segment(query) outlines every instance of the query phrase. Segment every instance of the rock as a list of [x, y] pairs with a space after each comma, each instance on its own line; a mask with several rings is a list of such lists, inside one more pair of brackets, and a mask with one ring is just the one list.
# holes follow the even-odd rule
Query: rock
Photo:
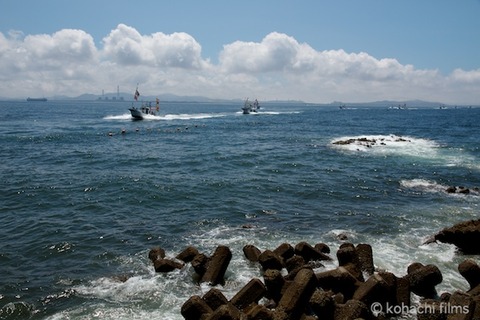
[[380, 303], [384, 305], [388, 302], [390, 296], [390, 292], [392, 292], [394, 288], [390, 288], [384, 279], [380, 275], [376, 274], [368, 278], [366, 282], [361, 283], [355, 292], [352, 299], [364, 302], [366, 305], [370, 305], [375, 302]]
[[365, 272], [369, 276], [373, 275], [373, 274], [375, 270], [373, 260], [373, 251], [371, 245], [367, 244], [358, 244], [355, 249], [357, 253], [358, 259], [360, 263], [361, 271]]
[[369, 319], [370, 315], [368, 307], [363, 302], [356, 300], [349, 300], [344, 304], [338, 304], [336, 307], [334, 317], [335, 320], [365, 319]]
[[259, 257], [259, 262], [264, 270], [272, 269], [281, 270], [284, 268], [282, 258], [270, 250], [265, 250]]
[[334, 314], [335, 310], [335, 302], [333, 299], [331, 291], [325, 291], [319, 289], [315, 290], [310, 299], [309, 304], [313, 312], [321, 319], [333, 319]]
[[194, 295], [187, 300], [181, 307], [181, 314], [185, 320], [199, 320], [203, 317], [201, 316], [214, 312], [208, 305], [200, 296]]
[[183, 266], [183, 264], [177, 262], [169, 259], [160, 259], [154, 261], [154, 268], [156, 272], [167, 273], [165, 272], [170, 272], [177, 269], [181, 269]]
[[448, 193], [454, 193], [456, 192], [456, 188], [455, 186], [452, 186], [448, 187], [445, 191]]
[[480, 267], [474, 260], [470, 259], [466, 259], [461, 263], [459, 264], [458, 269], [460, 274], [466, 279], [470, 286], [470, 290], [474, 288], [480, 284]]
[[446, 306], [447, 320], [471, 320], [474, 313], [475, 307], [475, 302], [470, 295], [457, 291], [451, 295], [449, 302]]
[[222, 284], [223, 286], [224, 280], [224, 276], [232, 257], [232, 254], [230, 250], [227, 246], [218, 246], [208, 264], [206, 271], [202, 277], [201, 282], [207, 282], [211, 285], [214, 286], [218, 284]]
[[253, 245], [247, 245], [243, 247], [243, 251], [245, 256], [249, 261], [254, 262], [258, 262], [259, 257], [261, 253], [260, 249], [259, 249]]
[[208, 305], [212, 310], [215, 310], [221, 306], [227, 304], [228, 302], [227, 298], [226, 298], [220, 290], [216, 288], [211, 288], [202, 298]]
[[331, 260], [331, 258], [325, 254], [316, 249], [309, 244], [305, 242], [299, 242], [295, 247], [295, 253], [298, 255], [302, 256], [307, 262], [313, 260]]
[[200, 278], [205, 274], [208, 262], [209, 262], [209, 259], [205, 254], [201, 253], [197, 255], [196, 255], [192, 261], [191, 260], [191, 264], [197, 274]]
[[[295, 320], [300, 319], [304, 312], [310, 298], [316, 288], [317, 282], [314, 272], [310, 269], [302, 269], [297, 275], [292, 283], [287, 288], [282, 296], [274, 313], [280, 315], [279, 319]], [[287, 318], [283, 317], [287, 314]]]
[[434, 240], [446, 243], [453, 244], [462, 251], [467, 254], [480, 254], [480, 246], [477, 244], [480, 243], [480, 219], [478, 219], [459, 223], [449, 228], [446, 228], [442, 230], [434, 236]]
[[152, 248], [149, 252], [149, 259], [153, 262], [157, 261], [156, 260], [165, 258], [165, 250], [159, 247], [155, 247], [157, 248]]
[[360, 282], [343, 267], [337, 267], [339, 268], [318, 273], [316, 275], [319, 287], [327, 291], [330, 290], [336, 293], [342, 293], [347, 300], [350, 299], [357, 288], [359, 286]]
[[360, 281], [364, 280], [363, 278], [360, 261], [356, 250], [353, 244], [348, 243], [344, 243], [338, 250], [336, 254], [338, 260], [339, 266], [345, 267], [352, 275]]
[[396, 304], [401, 306], [405, 306], [409, 307], [411, 302], [411, 294], [410, 283], [409, 281], [406, 277], [396, 278]]
[[295, 253], [295, 251], [293, 247], [289, 244], [288, 243], [284, 243], [280, 245], [280, 246], [273, 250], [274, 253], [281, 257], [285, 261], [293, 257]]
[[253, 279], [248, 283], [229, 301], [240, 310], [245, 308], [252, 303], [258, 303], [259, 300], [265, 296], [266, 290], [265, 285], [258, 279]]
[[209, 320], [241, 320], [243, 319], [241, 311], [236, 308], [233, 304], [229, 303], [224, 305], [223, 305], [218, 308], [211, 314], [206, 318], [204, 319]]
[[427, 265], [419, 267], [411, 268], [410, 267], [410, 271], [406, 276], [410, 284], [411, 291], [418, 295], [422, 297], [429, 298], [435, 298], [437, 295], [436, 291], [435, 286], [441, 283], [443, 279], [442, 275], [440, 271], [437, 266], [431, 265]]
[[286, 262], [285, 263], [287, 271], [290, 272], [296, 269], [303, 267], [305, 264], [306, 263], [304, 258], [302, 256], [296, 255], [286, 260]]
[[266, 288], [267, 289], [266, 296], [271, 299], [278, 303], [282, 295], [282, 290], [285, 284], [285, 280], [282, 275], [280, 271], [275, 269], [269, 269], [265, 271], [263, 276]]
[[314, 248], [323, 253], [328, 254], [331, 252], [330, 249], [330, 248], [327, 244], [323, 243], [317, 243], [319, 244], [315, 244]]
[[440, 301], [432, 299], [426, 299], [421, 301], [417, 311], [417, 320], [447, 320], [446, 315], [443, 311], [444, 303]]
[[266, 307], [266, 306], [261, 305], [256, 305], [250, 306], [246, 312], [247, 319], [266, 320], [273, 320], [273, 312]]
[[176, 256], [177, 259], [181, 260], [186, 263], [188, 263], [192, 261], [195, 257], [199, 253], [197, 249], [191, 246], [189, 246]]

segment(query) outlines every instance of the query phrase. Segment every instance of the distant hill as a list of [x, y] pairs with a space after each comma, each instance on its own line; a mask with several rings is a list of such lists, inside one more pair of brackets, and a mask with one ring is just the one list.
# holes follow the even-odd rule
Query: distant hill
[[[451, 107], [458, 106], [453, 104], [448, 105], [440, 102], [432, 102], [420, 100], [395, 101], [391, 100], [387, 100], [367, 102], [348, 102], [336, 101], [329, 103], [309, 103], [299, 100], [261, 100], [260, 103], [290, 104], [294, 103], [318, 106], [353, 107], [371, 107], [394, 108], [428, 108]], [[188, 102], [211, 103], [243, 103], [243, 99], [239, 98], [235, 99], [214, 99], [202, 96], [183, 96], [167, 93], [156, 96], [150, 95], [141, 95], [139, 100], [144, 101], [155, 101], [156, 98], [163, 102]], [[106, 93], [102, 95], [90, 94], [86, 93], [75, 97], [60, 95], [49, 97], [45, 97], [49, 100], [68, 100], [73, 101], [77, 100], [86, 101], [110, 101], [129, 102], [134, 101], [132, 93], [118, 93]], [[0, 96], [0, 100], [25, 100], [23, 99], [13, 99]]]
[[352, 102], [350, 103], [336, 101], [329, 104], [333, 106], [356, 107], [377, 107], [398, 108], [432, 108], [448, 106], [446, 104], [438, 102], [432, 102], [420, 100], [395, 101], [389, 100], [384, 100], [382, 101], [378, 101], [359, 103]]

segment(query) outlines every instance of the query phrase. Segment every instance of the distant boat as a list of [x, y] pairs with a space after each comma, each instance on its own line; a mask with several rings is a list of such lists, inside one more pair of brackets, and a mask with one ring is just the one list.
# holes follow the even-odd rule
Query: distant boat
[[36, 102], [46, 102], [47, 100], [47, 98], [32, 98], [28, 97], [27, 100], [27, 101]]
[[[159, 111], [159, 100], [157, 97], [155, 108], [154, 105], [153, 107], [151, 102], [142, 102], [142, 106], [138, 108], [132, 105], [132, 106], [129, 110], [133, 119], [140, 120], [142, 120], [149, 115], [151, 115], [155, 116], [157, 114], [155, 113]], [[137, 86], [137, 88], [134, 95], [134, 100], [137, 101], [140, 94]]]
[[260, 108], [260, 106], [258, 101], [256, 98], [255, 101], [253, 103], [249, 101], [248, 97], [245, 101], [243, 106], [242, 109], [243, 114], [249, 114], [253, 112], [256, 113]]

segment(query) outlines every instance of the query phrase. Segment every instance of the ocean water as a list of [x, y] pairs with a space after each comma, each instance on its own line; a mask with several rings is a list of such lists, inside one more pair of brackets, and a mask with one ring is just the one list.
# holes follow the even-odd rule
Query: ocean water
[[[160, 115], [133, 122], [128, 112], [129, 102], [99, 102], [57, 101], [42, 102], [2, 101], [0, 107], [1, 192], [0, 197], [0, 319], [182, 319], [180, 307], [191, 295], [204, 295], [211, 287], [194, 282], [194, 272], [190, 265], [168, 274], [156, 274], [148, 257], [150, 248], [161, 246], [171, 258], [190, 245], [210, 256], [218, 245], [228, 245], [234, 254], [226, 275], [226, 284], [218, 287], [229, 299], [253, 277], [261, 278], [260, 266], [246, 262], [242, 247], [251, 243], [262, 250], [275, 248], [284, 242], [295, 244], [301, 241], [329, 244], [333, 256], [342, 242], [337, 235], [344, 233], [353, 244], [370, 243], [373, 248], [375, 266], [403, 277], [409, 264], [415, 261], [439, 266], [445, 280], [437, 288], [439, 292], [468, 289], [468, 284], [457, 272], [457, 265], [467, 257], [479, 261], [479, 256], [465, 256], [447, 244], [422, 245], [430, 235], [455, 223], [479, 217], [480, 194], [463, 195], [444, 193], [448, 186], [480, 187], [480, 108], [455, 108], [441, 109], [411, 108], [404, 110], [370, 107], [344, 109], [295, 103], [267, 103], [259, 114], [241, 115], [241, 103], [161, 103]], [[340, 145], [333, 142], [359, 138], [375, 140], [375, 144], [367, 146], [363, 143]], [[336, 267], [334, 261], [326, 264], [325, 269]]]

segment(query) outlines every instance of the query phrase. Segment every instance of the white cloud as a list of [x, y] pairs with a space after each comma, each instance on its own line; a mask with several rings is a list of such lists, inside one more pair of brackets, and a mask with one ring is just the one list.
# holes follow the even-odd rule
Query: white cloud
[[152, 67], [168, 67], [189, 68], [198, 69], [202, 67], [203, 63], [201, 56], [201, 46], [196, 42], [194, 38], [185, 33], [175, 33], [168, 35], [159, 32], [151, 35], [143, 36], [135, 29], [120, 23], [107, 37], [103, 39], [104, 45], [104, 54], [106, 59], [110, 59], [120, 65], [146, 65]]
[[90, 35], [81, 30], [63, 29], [51, 35], [42, 34], [24, 36], [20, 31], [12, 31], [6, 36], [0, 32], [0, 96], [7, 97], [46, 96], [61, 94], [73, 96], [85, 93], [99, 93], [103, 89], [114, 91], [119, 84], [122, 88], [132, 88], [140, 82], [144, 94], [172, 93], [182, 95], [202, 95], [214, 98], [237, 98], [257, 96], [262, 99], [297, 99], [310, 102], [353, 101], [369, 101], [387, 99], [420, 99], [451, 103], [479, 103], [480, 69], [468, 71], [457, 69], [446, 77], [436, 70], [422, 70], [410, 65], [403, 65], [393, 58], [378, 59], [365, 52], [349, 53], [342, 50], [317, 51], [306, 43], [300, 43], [294, 38], [285, 34], [274, 32], [268, 34], [259, 42], [247, 42], [237, 41], [225, 45], [219, 55], [219, 64], [213, 64], [201, 55], [201, 46], [190, 34], [182, 33], [166, 34], [159, 32], [144, 36], [134, 28], [120, 23], [103, 40], [99, 48]]

